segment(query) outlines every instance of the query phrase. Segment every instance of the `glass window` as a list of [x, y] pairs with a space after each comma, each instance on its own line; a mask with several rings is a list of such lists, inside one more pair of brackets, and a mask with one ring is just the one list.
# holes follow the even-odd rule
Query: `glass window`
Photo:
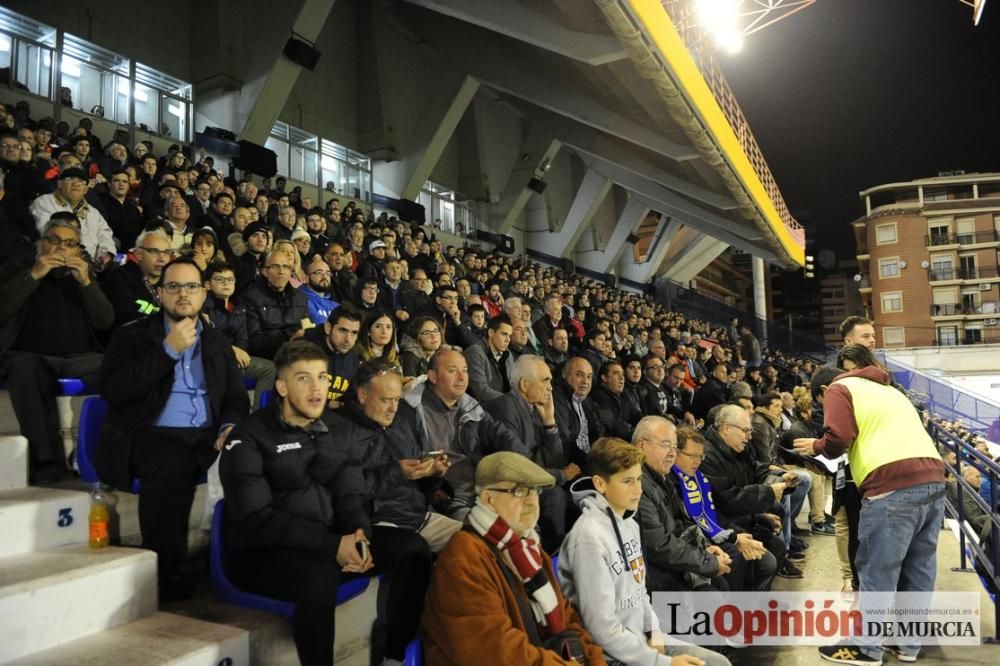
[[882, 309], [883, 313], [889, 313], [902, 312], [903, 308], [902, 303], [902, 292], [885, 292], [881, 296]]
[[161, 95], [161, 117], [162, 121], [161, 136], [169, 137], [188, 142], [188, 131], [189, 103], [181, 100]]
[[877, 245], [892, 244], [897, 242], [897, 228], [895, 223], [890, 223], [876, 226], [876, 239]]
[[899, 277], [899, 262], [898, 257], [879, 259], [879, 276], [884, 279], [889, 278], [895, 278]]
[[11, 61], [11, 54], [13, 46], [11, 39], [5, 35], [0, 34], [0, 68], [9, 68]]
[[947, 327], [938, 327], [937, 332], [938, 339], [937, 342], [939, 346], [953, 346], [958, 344], [958, 338], [957, 327], [953, 326], [949, 326]]
[[975, 242], [975, 218], [960, 218], [956, 220], [956, 232], [958, 244], [970, 244]]
[[[159, 95], [152, 89], [136, 81], [134, 91], [135, 114], [134, 121], [137, 129], [159, 134], [160, 130], [158, 123], [158, 111]], [[127, 105], [128, 97], [128, 89], [126, 80], [125, 95]], [[118, 92], [123, 92], [120, 87]]]
[[273, 151], [277, 154], [277, 165], [278, 173], [283, 175], [289, 173], [289, 147], [288, 143], [269, 136], [265, 143], [265, 147]]
[[51, 93], [52, 63], [52, 50], [23, 42], [17, 40], [17, 67], [16, 80], [26, 86], [30, 92], [43, 97], [50, 97]]
[[885, 346], [900, 346], [905, 345], [905, 327], [883, 327], [883, 334], [882, 339]]

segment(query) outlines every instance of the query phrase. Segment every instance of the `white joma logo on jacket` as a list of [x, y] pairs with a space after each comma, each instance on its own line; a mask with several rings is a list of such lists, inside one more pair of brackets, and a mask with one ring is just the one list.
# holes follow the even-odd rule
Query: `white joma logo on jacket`
[[288, 450], [301, 449], [301, 444], [298, 442], [293, 442], [291, 443], [279, 444], [276, 448], [276, 453], [281, 453]]

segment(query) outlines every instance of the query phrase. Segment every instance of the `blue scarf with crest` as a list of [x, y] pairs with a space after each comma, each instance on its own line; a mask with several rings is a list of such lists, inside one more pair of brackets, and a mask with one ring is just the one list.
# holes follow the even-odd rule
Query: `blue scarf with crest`
[[695, 522], [706, 536], [711, 539], [713, 543], [720, 543], [728, 541], [733, 530], [722, 527], [718, 519], [711, 492], [711, 487], [707, 480], [701, 472], [696, 470], [695, 476], [689, 476], [673, 465], [672, 471], [679, 481], [678, 491], [686, 512], [691, 520]]

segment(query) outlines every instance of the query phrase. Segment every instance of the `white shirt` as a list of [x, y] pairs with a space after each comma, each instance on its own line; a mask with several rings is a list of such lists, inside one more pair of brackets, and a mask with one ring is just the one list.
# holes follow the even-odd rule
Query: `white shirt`
[[81, 225], [80, 241], [92, 258], [96, 259], [100, 254], [105, 252], [115, 256], [117, 252], [116, 243], [111, 228], [98, 210], [83, 200], [76, 210], [57, 192], [37, 197], [30, 205], [30, 211], [34, 219], [37, 230], [41, 233], [53, 214], [62, 211], [69, 212], [75, 214]]

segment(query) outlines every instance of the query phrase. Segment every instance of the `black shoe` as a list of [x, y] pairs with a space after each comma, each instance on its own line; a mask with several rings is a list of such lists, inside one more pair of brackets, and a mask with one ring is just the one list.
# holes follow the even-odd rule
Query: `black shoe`
[[187, 600], [194, 597], [194, 585], [191, 581], [179, 576], [171, 576], [159, 582], [159, 601], [161, 605], [174, 602]]
[[859, 666], [865, 666], [873, 664], [882, 664], [882, 658], [873, 658], [867, 656], [856, 647], [845, 645], [834, 645], [832, 646], [825, 646], [818, 648], [821, 657], [826, 660], [843, 664], [853, 664]]
[[806, 558], [804, 551], [789, 551], [787, 554], [787, 560], [794, 562], [804, 562]]
[[810, 546], [808, 543], [798, 538], [793, 536], [790, 540], [789, 547], [790, 550], [801, 551], [808, 550]]
[[776, 576], [791, 579], [799, 579], [803, 578], [803, 572], [794, 564], [788, 561], [786, 561], [776, 572]]
[[63, 464], [59, 462], [48, 462], [46, 463], [40, 463], [37, 468], [31, 476], [31, 483], [34, 485], [40, 485], [55, 484], [68, 479], [72, 476], [72, 472]]
[[836, 521], [835, 517], [829, 514], [825, 514], [824, 521], [827, 525], [835, 526], [836, 522]]
[[836, 531], [834, 527], [823, 522], [812, 525], [811, 532], [813, 535], [830, 536], [836, 536]]
[[801, 528], [797, 526], [792, 526], [792, 533], [793, 537], [805, 537], [809, 536], [814, 533], [809, 529], [805, 528]]

